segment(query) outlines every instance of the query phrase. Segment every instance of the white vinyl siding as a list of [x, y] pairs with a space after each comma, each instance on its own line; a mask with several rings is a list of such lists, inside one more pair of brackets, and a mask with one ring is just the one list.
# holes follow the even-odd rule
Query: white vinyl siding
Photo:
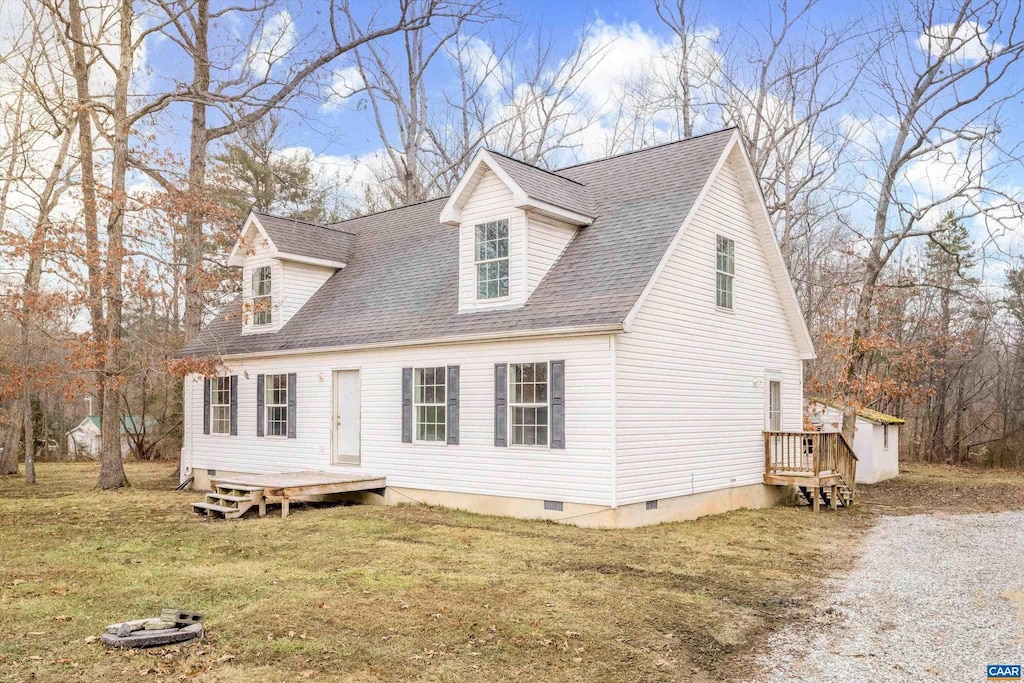
[[215, 434], [230, 434], [230, 387], [231, 381], [230, 377], [212, 377], [210, 384], [211, 428], [211, 432]]
[[[766, 248], [774, 248], [766, 225], [757, 226], [736, 169], [741, 161], [734, 157], [722, 169], [651, 288], [629, 331], [616, 339], [617, 415], [617, 493], [619, 505], [763, 482], [763, 434], [767, 413], [766, 371], [775, 371], [781, 380], [781, 427], [786, 430], [802, 428], [802, 365], [794, 334], [784, 312], [782, 294], [770, 271]], [[716, 279], [711, 276], [722, 226], [728, 226], [737, 261], [743, 264], [743, 277], [735, 280], [734, 313], [723, 316], [716, 306]]]
[[281, 325], [285, 325], [333, 274], [336, 270], [331, 267], [318, 266], [290, 261], [281, 261], [282, 280], [280, 313]]
[[447, 367], [429, 367], [427, 368], [415, 368], [413, 372], [413, 414], [415, 422], [414, 440], [427, 443], [446, 443], [446, 428]]
[[[185, 462], [195, 467], [240, 472], [271, 472], [352, 468], [331, 465], [332, 395], [332, 368], [360, 368], [362, 389], [361, 464], [356, 471], [385, 476], [390, 486], [608, 505], [611, 499], [611, 371], [608, 335], [589, 336], [311, 354], [235, 361], [228, 359], [229, 373], [238, 375], [238, 438], [220, 439], [202, 435], [202, 378], [190, 376], [185, 387], [199, 383], [200, 391], [186, 390]], [[556, 453], [546, 448], [495, 447], [494, 442], [494, 364], [565, 359], [566, 448]], [[432, 367], [460, 365], [460, 444], [437, 447], [401, 441], [402, 367]], [[297, 439], [260, 439], [256, 437], [256, 374], [297, 373]]]
[[[459, 294], [459, 310], [463, 312], [492, 308], [521, 305], [525, 299], [525, 233], [525, 213], [514, 206], [512, 192], [491, 170], [484, 170], [462, 209], [459, 244], [460, 273]], [[508, 223], [508, 296], [489, 300], [477, 298], [476, 245], [476, 225], [505, 219]]]
[[528, 298], [571, 241], [576, 232], [575, 226], [562, 223], [553, 219], [532, 214], [527, 215], [527, 277], [526, 294]]

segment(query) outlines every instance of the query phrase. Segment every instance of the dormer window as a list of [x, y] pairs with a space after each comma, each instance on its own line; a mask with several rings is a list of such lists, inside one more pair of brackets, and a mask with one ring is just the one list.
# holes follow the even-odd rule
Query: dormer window
[[509, 224], [507, 219], [503, 219], [475, 225], [475, 253], [476, 291], [478, 300], [497, 299], [509, 296]]
[[252, 273], [253, 313], [253, 325], [268, 325], [272, 323], [272, 280], [271, 269], [269, 265], [255, 268]]

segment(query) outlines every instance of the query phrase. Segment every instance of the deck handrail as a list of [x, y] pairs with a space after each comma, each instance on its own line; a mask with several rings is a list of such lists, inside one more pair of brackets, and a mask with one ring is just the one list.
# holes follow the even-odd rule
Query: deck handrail
[[780, 474], [798, 476], [820, 477], [824, 473], [834, 473], [839, 475], [845, 484], [851, 491], [855, 489], [856, 466], [858, 458], [843, 435], [838, 432], [764, 430], [765, 456], [765, 473], [770, 476]]

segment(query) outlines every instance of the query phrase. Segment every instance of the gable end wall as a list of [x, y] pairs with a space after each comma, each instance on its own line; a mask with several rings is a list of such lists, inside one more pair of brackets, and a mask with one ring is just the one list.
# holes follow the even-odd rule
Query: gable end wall
[[[799, 430], [802, 425], [802, 361], [758, 232], [737, 171], [742, 160], [735, 154], [722, 168], [636, 314], [629, 332], [619, 336], [616, 345], [616, 428], [617, 440], [616, 487], [618, 505], [759, 483], [763, 482], [763, 432], [765, 421], [766, 371], [778, 371], [783, 377], [783, 429]], [[736, 244], [735, 310], [718, 310], [715, 304], [716, 234], [732, 238]]]

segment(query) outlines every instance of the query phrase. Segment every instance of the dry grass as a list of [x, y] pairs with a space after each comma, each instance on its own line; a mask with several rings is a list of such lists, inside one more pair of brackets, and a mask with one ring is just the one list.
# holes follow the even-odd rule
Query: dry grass
[[933, 512], [956, 514], [979, 513], [1024, 509], [1024, 472], [1005, 470], [988, 470], [916, 463], [902, 466], [900, 477], [875, 485], [858, 487], [858, 502], [867, 510], [885, 514], [915, 514]]
[[[204, 681], [302, 680], [377, 681], [417, 680], [630, 681], [735, 679], [744, 676], [769, 631], [802, 611], [824, 576], [840, 568], [872, 517], [854, 510], [816, 515], [797, 507], [737, 512], [692, 522], [629, 530], [599, 531], [420, 507], [300, 507], [287, 521], [276, 517], [212, 523], [191, 515], [187, 505], [197, 494], [170, 492], [170, 465], [130, 465], [131, 489], [115, 492], [91, 491], [96, 473], [92, 465], [42, 464], [34, 488], [13, 477], [0, 480], [0, 680], [75, 681], [199, 680]], [[108, 623], [157, 613], [165, 605], [207, 613], [208, 639], [203, 644], [136, 653], [109, 652], [97, 642], [85, 642]]]

